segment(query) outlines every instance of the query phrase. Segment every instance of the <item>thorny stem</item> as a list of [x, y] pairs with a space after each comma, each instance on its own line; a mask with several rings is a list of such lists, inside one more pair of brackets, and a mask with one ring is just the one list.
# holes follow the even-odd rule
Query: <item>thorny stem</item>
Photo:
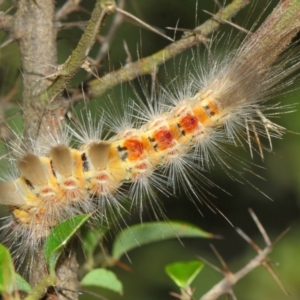
[[[58, 77], [48, 89], [45, 93], [41, 94], [39, 99], [42, 105], [48, 104], [49, 100], [52, 103], [55, 98], [58, 100], [70, 81], [79, 70], [84, 63], [92, 47], [96, 40], [97, 35], [105, 18], [107, 14], [113, 12], [115, 8], [115, 4], [113, 0], [98, 0], [94, 9], [90, 20], [77, 46], [74, 50], [71, 55], [62, 67], [62, 68], [58, 73]], [[56, 101], [57, 105], [61, 105], [60, 101]]]
[[[225, 262], [214, 247], [213, 249], [215, 253], [223, 265], [224, 271], [219, 269], [207, 261], [206, 263], [224, 275], [225, 278], [218, 283], [214, 286], [204, 295], [199, 300], [216, 300], [221, 296], [226, 294], [230, 295], [236, 299], [233, 292], [232, 287], [240, 280], [248, 274], [253, 270], [259, 266], [263, 266], [269, 273], [277, 283], [283, 291], [288, 295], [288, 294], [284, 287], [270, 265], [268, 255], [271, 251], [274, 244], [272, 244], [265, 230], [257, 217], [251, 208], [249, 211], [251, 216], [263, 237], [266, 244], [265, 248], [261, 250], [243, 231], [238, 228], [235, 229], [241, 237], [250, 245], [251, 245], [253, 249], [257, 251], [258, 255], [254, 258], [241, 269], [235, 273], [231, 273]], [[286, 232], [286, 231], [279, 237], [281, 238]]]
[[[129, 81], [141, 75], [152, 74], [155, 69], [163, 63], [204, 40], [208, 36], [219, 28], [220, 23], [212, 18], [207, 21], [200, 26], [194, 29], [195, 34], [189, 33], [188, 35], [184, 35], [181, 39], [173, 43], [161, 50], [145, 58], [139, 59], [138, 61], [130, 63], [116, 71], [110, 73], [102, 77], [101, 80], [95, 79], [90, 81], [87, 86], [87, 97], [91, 98], [103, 95], [106, 91], [123, 82]], [[229, 4], [220, 10], [215, 16], [219, 19], [229, 20], [239, 12], [244, 7], [252, 0], [234, 0]], [[82, 94], [81, 90], [77, 91]]]
[[237, 272], [226, 277], [217, 284], [210, 289], [207, 293], [200, 298], [200, 300], [214, 300], [225, 294], [229, 294], [230, 293], [233, 286], [236, 283], [241, 279], [248, 274], [254, 269], [262, 265], [262, 264], [266, 259], [267, 255], [271, 252], [272, 248], [271, 246], [268, 246], [264, 249], [253, 259], [245, 266], [240, 270]]
[[[123, 67], [100, 78], [92, 80], [87, 83], [85, 98], [89, 98], [98, 97], [104, 94], [108, 90], [119, 84], [133, 79], [142, 75], [151, 74], [159, 66], [165, 62], [202, 41], [212, 33], [217, 30], [220, 25], [219, 20], [230, 20], [234, 15], [252, 0], [234, 0], [230, 4], [223, 8], [212, 18], [193, 30], [194, 34], [184, 35], [182, 39], [173, 43], [165, 48], [147, 57], [128, 64]], [[289, 21], [299, 19], [299, 11], [300, 3], [296, 0], [282, 0], [278, 6], [273, 18], [263, 29], [269, 32], [269, 40], [281, 38], [282, 40], [281, 48], [274, 49], [273, 53], [269, 55], [271, 59], [276, 59], [283, 49], [288, 45], [292, 38], [297, 32], [297, 23]], [[72, 100], [77, 101], [82, 100], [82, 89], [73, 92]], [[261, 44], [267, 49], [267, 40]], [[262, 49], [256, 49], [258, 53]]]
[[[119, 26], [121, 25], [124, 18], [124, 16], [122, 14], [118, 13], [116, 14], [115, 14], [114, 18], [107, 34], [104, 39], [104, 41], [101, 46], [95, 59], [95, 64], [98, 65], [102, 62], [103, 58], [106, 56], [113, 38]], [[125, 4], [125, 0], [119, 0], [117, 4], [119, 8], [123, 9]]]

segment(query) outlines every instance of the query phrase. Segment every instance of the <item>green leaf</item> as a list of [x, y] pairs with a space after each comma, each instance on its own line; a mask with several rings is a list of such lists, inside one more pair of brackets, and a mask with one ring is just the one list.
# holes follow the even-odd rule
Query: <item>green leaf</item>
[[16, 280], [13, 262], [9, 251], [4, 245], [0, 244], [0, 294], [7, 295], [12, 295], [15, 285], [15, 280]]
[[113, 245], [112, 254], [112, 259], [118, 260], [125, 253], [137, 247], [153, 242], [174, 238], [194, 237], [203, 238], [216, 238], [217, 236], [210, 233], [206, 232], [199, 228], [187, 223], [175, 222], [152, 222], [132, 226], [122, 231], [116, 238]]
[[28, 293], [28, 294], [32, 292], [31, 286], [29, 284], [23, 277], [16, 273], [16, 281], [18, 290], [21, 291]]
[[104, 236], [107, 231], [107, 228], [104, 228], [99, 226], [99, 228], [92, 228], [92, 230], [89, 228], [84, 228], [84, 229], [81, 233], [81, 239], [83, 247], [85, 258], [84, 269], [88, 271], [92, 270], [94, 266], [94, 255], [95, 249], [99, 246], [99, 242]]
[[44, 247], [45, 258], [51, 274], [54, 274], [56, 264], [59, 257], [63, 249], [71, 238], [72, 238], [79, 228], [88, 220], [91, 215], [90, 214], [86, 215], [78, 215], [63, 222], [54, 228], [49, 236], [46, 241]]
[[89, 227], [86, 231], [85, 229], [82, 235], [81, 234], [81, 238], [83, 241], [83, 247], [85, 255], [93, 255], [93, 251], [94, 252], [96, 247], [99, 246], [99, 242], [104, 236], [106, 232], [106, 230], [104, 230], [101, 228], [97, 228], [97, 230], [91, 230]]
[[85, 275], [81, 282], [81, 286], [94, 286], [108, 289], [121, 294], [123, 293], [123, 288], [122, 284], [118, 279], [114, 273], [108, 270], [104, 269], [94, 269], [94, 270]]
[[14, 299], [12, 295], [16, 287], [19, 291], [25, 291], [23, 292], [29, 293], [31, 292], [31, 288], [30, 286], [25, 279], [22, 278], [19, 274], [15, 273], [14, 266], [9, 250], [4, 246], [0, 243], [0, 294], [6, 295], [10, 295], [12, 299]]
[[191, 283], [203, 268], [205, 264], [201, 261], [197, 260], [192, 260], [194, 261], [182, 262], [177, 262], [167, 265], [165, 269], [166, 272], [169, 276], [175, 283], [178, 287], [183, 288], [190, 286]]

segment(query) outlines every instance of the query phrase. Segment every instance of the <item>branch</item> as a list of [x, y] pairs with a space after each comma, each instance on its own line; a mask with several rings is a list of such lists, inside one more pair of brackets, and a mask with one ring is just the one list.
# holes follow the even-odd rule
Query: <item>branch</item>
[[3, 12], [0, 12], [0, 29], [1, 29], [7, 32], [11, 32], [13, 27], [13, 17]]
[[202, 300], [212, 300], [217, 299], [221, 296], [227, 294], [232, 294], [232, 287], [241, 279], [249, 273], [254, 269], [262, 265], [263, 262], [267, 259], [267, 255], [271, 252], [272, 248], [267, 246], [264, 250], [253, 259], [244, 267], [236, 273], [234, 273], [234, 274], [230, 272], [226, 273], [225, 278], [222, 280], [211, 289], [204, 295], [199, 299]]
[[[22, 109], [24, 113], [24, 137], [34, 137], [38, 139], [39, 136], [45, 135], [48, 128], [53, 128], [51, 119], [47, 116], [43, 119], [45, 112], [45, 108], [41, 106], [38, 100], [38, 95], [46, 89], [49, 85], [49, 81], [39, 79], [53, 72], [53, 67], [57, 62], [56, 28], [53, 23], [54, 15], [54, 0], [47, 0], [39, 1], [38, 5], [36, 1], [28, 0], [19, 0], [17, 10], [14, 16], [14, 30], [13, 34], [18, 43], [21, 59], [21, 63], [23, 82], [22, 101]], [[45, 120], [44, 133], [41, 129], [41, 122]], [[56, 120], [52, 119], [57, 122], [57, 115]]]
[[68, 14], [73, 13], [71, 12], [79, 10], [79, 5], [81, 1], [82, 0], [67, 0], [64, 5], [57, 11], [55, 15], [55, 20], [57, 21], [66, 18]]
[[[123, 82], [129, 81], [141, 75], [151, 74], [156, 68], [168, 60], [197, 44], [219, 28], [220, 22], [212, 18], [193, 30], [194, 34], [185, 34], [180, 40], [173, 43], [162, 50], [157, 52], [152, 55], [132, 63], [130, 63], [116, 71], [110, 73], [102, 77], [100, 80], [96, 79], [90, 81], [87, 85], [87, 97], [91, 98], [100, 96], [113, 87]], [[216, 19], [229, 20], [252, 0], [233, 0], [230, 4], [220, 10], [215, 16]]]
[[270, 240], [263, 227], [256, 216], [252, 210], [250, 210], [250, 214], [257, 226], [264, 239], [266, 246], [264, 249], [260, 249], [241, 229], [236, 229], [239, 235], [257, 251], [258, 255], [236, 273], [231, 273], [229, 269], [217, 251], [213, 248], [214, 251], [223, 265], [224, 271], [223, 271], [216, 267], [211, 264], [204, 259], [204, 262], [211, 266], [216, 270], [223, 274], [225, 278], [209, 290], [206, 294], [202, 296], [200, 300], [213, 300], [217, 299], [221, 296], [227, 294], [231, 295], [235, 298], [232, 288], [236, 283], [248, 274], [253, 270], [259, 266], [263, 266], [270, 274], [285, 293], [288, 294], [276, 274], [271, 267], [269, 258], [267, 256], [272, 251], [273, 245]]
[[81, 67], [84, 63], [96, 39], [98, 33], [100, 29], [107, 14], [114, 12], [115, 8], [115, 4], [113, 0], [98, 0], [94, 9], [90, 20], [77, 46], [57, 74], [52, 74], [58, 76], [52, 85], [45, 92], [41, 94], [39, 99], [42, 105], [45, 106], [49, 103], [49, 98], [51, 102], [62, 93], [76, 73], [80, 70]]
[[[105, 56], [106, 56], [108, 51], [109, 51], [110, 45], [114, 37], [117, 30], [122, 23], [124, 18], [124, 17], [121, 13], [116, 13], [113, 18], [112, 23], [106, 36], [102, 39], [103, 41], [101, 46], [95, 59], [93, 63], [96, 65], [100, 65], [100, 64]], [[120, 0], [117, 4], [119, 8], [123, 9], [125, 4], [125, 0]]]

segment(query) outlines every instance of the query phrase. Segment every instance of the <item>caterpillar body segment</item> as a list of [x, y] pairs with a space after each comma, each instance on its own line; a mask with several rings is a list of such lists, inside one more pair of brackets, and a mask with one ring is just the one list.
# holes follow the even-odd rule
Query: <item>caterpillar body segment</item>
[[[186, 155], [195, 145], [199, 144], [208, 131], [215, 127], [220, 125], [218, 106], [211, 98], [200, 100], [200, 92], [193, 98], [184, 100], [170, 111], [151, 119], [139, 129], [127, 129], [106, 141], [96, 140], [83, 144], [77, 149], [71, 148], [67, 145], [60, 144], [51, 147], [48, 153], [48, 157], [40, 157], [31, 153], [26, 154], [16, 162], [21, 176], [13, 182], [4, 182], [0, 184], [1, 204], [10, 205], [14, 221], [23, 228], [27, 226], [31, 228], [40, 223], [39, 227], [47, 226], [38, 231], [40, 235], [44, 231], [46, 236], [50, 229], [71, 214], [91, 212], [99, 207], [99, 202], [116, 194], [124, 182], [138, 183], [148, 180], [159, 166], [168, 165]], [[166, 190], [170, 183], [167, 178], [161, 177], [161, 181], [166, 183], [160, 190]]]

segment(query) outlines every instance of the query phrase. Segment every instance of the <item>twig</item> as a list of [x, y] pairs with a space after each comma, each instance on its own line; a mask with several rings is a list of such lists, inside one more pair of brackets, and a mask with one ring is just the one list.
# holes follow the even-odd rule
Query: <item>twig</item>
[[227, 20], [222, 19], [218, 19], [215, 15], [211, 13], [206, 10], [204, 10], [202, 11], [210, 15], [211, 16], [216, 20], [222, 23], [225, 23], [230, 25], [235, 28], [236, 28], [241, 31], [246, 33], [247, 34], [251, 34], [251, 31], [249, 31], [242, 27], [234, 23]]
[[[188, 35], [184, 35], [182, 39], [171, 44], [162, 50], [159, 51], [150, 56], [128, 64], [126, 66], [108, 74], [102, 77], [100, 81], [96, 79], [90, 81], [87, 85], [87, 97], [91, 98], [100, 96], [113, 87], [123, 82], [129, 81], [141, 75], [151, 74], [156, 68], [165, 62], [202, 41], [213, 32], [219, 28], [221, 22], [211, 19], [194, 29], [194, 34], [188, 31]], [[214, 17], [224, 20], [229, 20], [252, 0], [233, 0], [230, 4], [220, 10]], [[74, 96], [77, 102], [79, 99], [79, 95], [75, 93]]]
[[153, 32], [154, 32], [159, 35], [172, 42], [174, 41], [174, 40], [164, 34], [160, 31], [151, 26], [145, 22], [143, 21], [131, 14], [118, 7], [116, 7], [116, 11], [117, 11], [122, 14], [126, 16], [140, 24], [144, 27]]
[[49, 104], [49, 100], [53, 102], [55, 98], [59, 96], [67, 86], [70, 81], [78, 71], [84, 63], [96, 39], [98, 33], [107, 14], [112, 13], [115, 8], [115, 4], [113, 0], [98, 0], [93, 11], [91, 18], [77, 46], [72, 53], [59, 72], [57, 78], [52, 85], [48, 88], [46, 92], [42, 93], [39, 98], [41, 104], [45, 106]]
[[[205, 41], [205, 38], [220, 27], [220, 20], [224, 21], [230, 19], [240, 10], [250, 2], [250, 0], [233, 0], [230, 4], [223, 8], [212, 18], [193, 30], [185, 33], [182, 39], [173, 43], [162, 50], [159, 51], [150, 56], [128, 64], [124, 67], [110, 73], [102, 77], [101, 80], [96, 79], [92, 80], [86, 84], [86, 97], [89, 99], [103, 95], [108, 90], [119, 84], [133, 79], [142, 75], [151, 74], [153, 70], [165, 62], [200, 42]], [[290, 42], [293, 36], [297, 33], [299, 26], [299, 22], [290, 22], [291, 19], [298, 20], [299, 18], [300, 3], [296, 0], [281, 1], [269, 20], [262, 29], [261, 32], [266, 31], [270, 32], [269, 36], [269, 40], [276, 39], [282, 39], [281, 47], [273, 51], [266, 61], [269, 65], [277, 58], [279, 54]], [[272, 52], [268, 48], [268, 41], [263, 41], [260, 46], [253, 55], [255, 56], [259, 53], [265, 51], [269, 53]], [[83, 97], [79, 95], [80, 89], [72, 91], [71, 102], [79, 101]], [[249, 38], [248, 46], [251, 47], [251, 43], [260, 37], [259, 34]]]
[[34, 289], [31, 294], [26, 297], [25, 300], [36, 300], [40, 299], [44, 296], [46, 291], [48, 287], [54, 285], [55, 281], [55, 278], [53, 278], [49, 275], [41, 280], [39, 283]]
[[0, 45], [0, 49], [4, 48], [10, 44], [15, 41], [14, 38], [10, 37]]
[[250, 213], [265, 241], [266, 245], [265, 249], [260, 249], [254, 242], [251, 238], [246, 235], [242, 230], [236, 229], [237, 233], [258, 252], [257, 256], [236, 273], [231, 273], [228, 267], [225, 262], [217, 251], [213, 248], [214, 252], [221, 262], [224, 269], [222, 270], [216, 267], [209, 263], [208, 264], [218, 271], [224, 275], [224, 279], [211, 288], [206, 294], [202, 296], [200, 300], [214, 300], [225, 294], [229, 294], [235, 297], [232, 288], [238, 281], [251, 272], [251, 271], [259, 266], [263, 266], [269, 273], [285, 293], [287, 292], [280, 281], [278, 277], [275, 273], [270, 265], [270, 259], [266, 256], [271, 252], [273, 244], [271, 242], [265, 230], [252, 210], [250, 210]]
[[12, 16], [7, 14], [4, 12], [0, 12], [0, 29], [1, 29], [7, 32], [11, 32], [13, 27], [13, 18]]
[[[122, 14], [118, 13], [117, 12], [114, 16], [113, 20], [108, 33], [107, 34], [103, 39], [102, 45], [101, 46], [95, 59], [95, 65], [99, 66], [101, 62], [108, 52], [109, 51], [109, 47], [116, 32], [118, 27], [122, 24], [124, 17]], [[125, 0], [120, 0], [118, 3], [118, 7], [123, 8], [125, 4]], [[90, 77], [91, 76], [86, 77], [89, 79]]]
[[73, 13], [71, 12], [76, 11], [79, 9], [79, 5], [81, 1], [82, 0], [67, 0], [64, 5], [56, 12], [55, 16], [55, 20], [60, 20], [66, 18], [68, 14]]

